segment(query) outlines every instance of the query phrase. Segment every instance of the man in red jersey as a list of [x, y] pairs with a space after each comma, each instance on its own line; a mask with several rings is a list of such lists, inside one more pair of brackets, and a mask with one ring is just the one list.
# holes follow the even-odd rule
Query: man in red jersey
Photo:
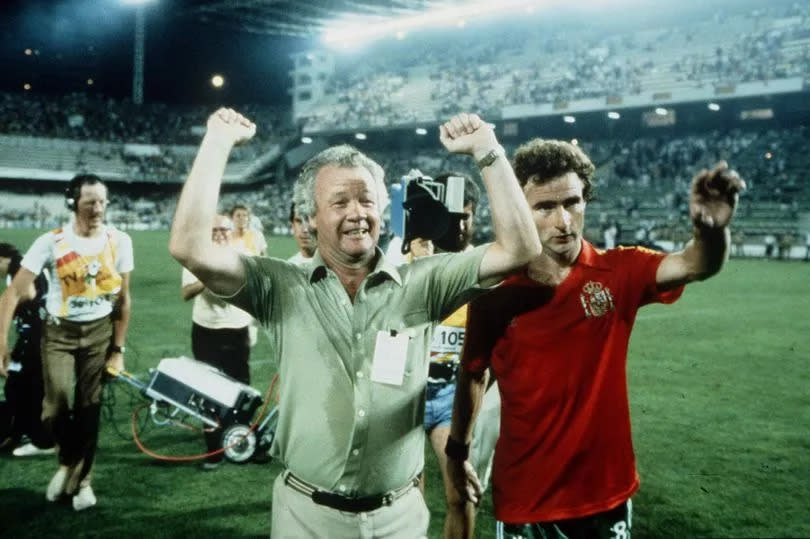
[[585, 208], [592, 195], [593, 164], [580, 149], [566, 142], [535, 139], [517, 149], [513, 167], [529, 204], [542, 245], [542, 252], [524, 271], [506, 280], [503, 285], [471, 304], [447, 451], [449, 472], [458, 491], [476, 504], [482, 491], [467, 457], [472, 427], [491, 368], [499, 384], [502, 401], [500, 437], [496, 447], [493, 472], [493, 493], [496, 517], [504, 537], [545, 538], [630, 538], [631, 498], [639, 485], [632, 445], [626, 377], [627, 347], [638, 307], [651, 303], [671, 303], [679, 297], [685, 284], [710, 277], [720, 270], [728, 255], [730, 223], [739, 192], [745, 188], [744, 181], [723, 162], [696, 175], [691, 186], [690, 211], [694, 236], [682, 251], [667, 254], [636, 247], [599, 251], [583, 239]]

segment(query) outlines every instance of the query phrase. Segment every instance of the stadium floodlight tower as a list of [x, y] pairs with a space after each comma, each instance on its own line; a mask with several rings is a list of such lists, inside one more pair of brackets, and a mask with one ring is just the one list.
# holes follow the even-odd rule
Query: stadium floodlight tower
[[121, 0], [122, 4], [127, 5], [131, 5], [135, 7], [135, 25], [133, 55], [133, 69], [132, 98], [134, 103], [138, 105], [143, 103], [144, 70], [145, 54], [145, 5], [155, 0]]

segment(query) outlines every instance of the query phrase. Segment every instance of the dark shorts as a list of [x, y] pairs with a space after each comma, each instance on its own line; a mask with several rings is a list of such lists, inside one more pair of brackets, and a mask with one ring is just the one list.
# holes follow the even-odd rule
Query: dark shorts
[[192, 352], [195, 359], [215, 367], [231, 377], [245, 384], [250, 384], [249, 358], [250, 354], [250, 343], [248, 327], [233, 329], [211, 329], [192, 322]]
[[632, 502], [629, 498], [627, 501], [614, 508], [604, 512], [579, 518], [549, 522], [518, 524], [497, 523], [496, 538], [501, 539], [631, 539], [632, 511]]

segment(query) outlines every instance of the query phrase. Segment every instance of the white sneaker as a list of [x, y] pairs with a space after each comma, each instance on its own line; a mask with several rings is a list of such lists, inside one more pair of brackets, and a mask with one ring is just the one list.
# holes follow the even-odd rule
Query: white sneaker
[[53, 502], [58, 500], [63, 493], [68, 474], [68, 470], [61, 466], [52, 478], [48, 485], [46, 492], [46, 500]]
[[56, 449], [53, 447], [44, 449], [38, 447], [32, 443], [28, 443], [18, 447], [13, 450], [12, 454], [16, 457], [20, 457], [44, 455], [51, 455], [55, 454]]
[[77, 494], [73, 496], [72, 501], [73, 507], [75, 511], [81, 511], [96, 505], [97, 501], [91, 486], [87, 485], [80, 488]]

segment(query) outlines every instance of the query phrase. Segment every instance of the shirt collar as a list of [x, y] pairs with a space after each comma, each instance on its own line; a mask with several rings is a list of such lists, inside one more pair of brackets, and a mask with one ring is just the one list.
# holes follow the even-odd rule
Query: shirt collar
[[605, 270], [610, 269], [604, 262], [603, 257], [604, 251], [597, 249], [587, 241], [583, 239], [582, 242], [582, 248], [578, 258], [577, 257], [576, 265], [585, 266]]
[[[374, 266], [366, 278], [367, 281], [373, 278], [375, 279], [388, 277], [400, 286], [402, 286], [402, 277], [397, 267], [386, 258], [383, 252], [379, 247], [375, 247], [375, 253], [376, 253]], [[325, 277], [329, 268], [317, 248], [307, 269], [310, 283], [317, 281]]]

